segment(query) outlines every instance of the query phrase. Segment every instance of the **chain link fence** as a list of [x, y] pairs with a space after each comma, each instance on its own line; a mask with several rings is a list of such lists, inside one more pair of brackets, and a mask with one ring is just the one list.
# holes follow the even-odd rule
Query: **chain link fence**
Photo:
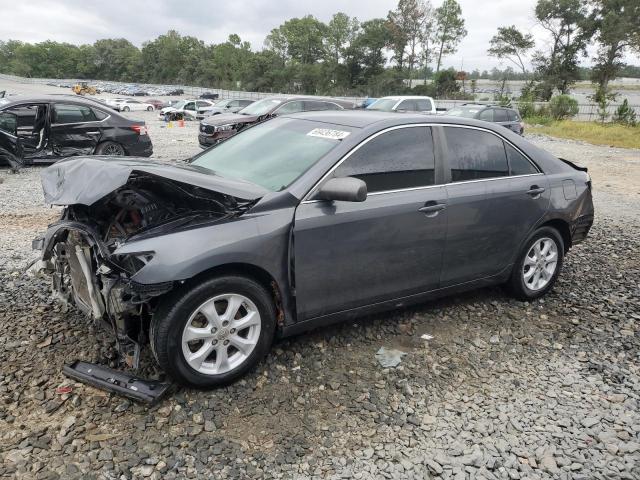
[[[134, 84], [142, 89], [148, 89], [171, 90], [180, 89], [184, 91], [183, 96], [198, 97], [204, 93], [217, 93], [220, 99], [234, 99], [239, 98], [257, 100], [275, 95], [283, 95], [276, 92], [251, 92], [236, 90], [230, 90], [183, 85], [141, 84]], [[72, 85], [79, 82], [87, 82], [91, 84], [103, 84], [116, 85], [124, 87], [135, 85], [131, 83], [82, 79], [50, 79], [21, 77], [10, 75], [0, 74], [0, 78], [20, 83], [51, 85], [67, 84]], [[578, 104], [578, 113], [573, 119], [584, 121], [599, 121], [600, 117], [598, 104]], [[472, 103], [468, 100], [457, 100], [437, 99], [436, 102], [439, 109], [447, 109], [467, 103]], [[608, 119], [614, 115], [620, 103], [612, 103], [607, 109]], [[366, 97], [334, 97], [341, 99], [356, 102], [362, 102]], [[635, 112], [640, 118], [640, 105], [629, 105]], [[548, 102], [534, 102], [536, 108], [548, 106]], [[486, 101], [474, 101], [478, 104], [493, 104], [496, 102]], [[516, 101], [513, 106], [518, 106]]]

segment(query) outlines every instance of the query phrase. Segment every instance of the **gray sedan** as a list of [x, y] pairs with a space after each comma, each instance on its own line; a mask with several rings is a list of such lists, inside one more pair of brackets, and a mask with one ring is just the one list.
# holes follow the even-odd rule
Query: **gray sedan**
[[42, 250], [43, 267], [52, 275], [55, 291], [90, 316], [107, 322], [114, 331], [123, 354], [132, 361], [147, 338], [157, 362], [176, 382], [208, 388], [233, 381], [255, 365], [268, 351], [275, 336], [286, 336], [371, 312], [398, 307], [482, 286], [502, 284], [518, 300], [532, 300], [553, 288], [568, 250], [586, 237], [593, 221], [591, 182], [586, 170], [542, 151], [508, 129], [472, 119], [351, 111], [347, 112], [312, 112], [275, 118], [248, 129], [193, 158], [189, 165], [178, 166], [142, 159], [79, 158], [60, 161], [42, 173], [46, 203], [65, 206], [63, 216], [35, 245]]

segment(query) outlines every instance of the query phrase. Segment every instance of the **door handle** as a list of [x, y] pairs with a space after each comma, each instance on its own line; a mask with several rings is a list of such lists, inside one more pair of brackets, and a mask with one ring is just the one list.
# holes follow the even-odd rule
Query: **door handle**
[[530, 187], [530, 189], [526, 193], [534, 198], [538, 198], [541, 194], [545, 192], [545, 188], [539, 187], [536, 185], [534, 185]]
[[428, 217], [434, 217], [438, 215], [438, 213], [446, 208], [446, 204], [431, 203], [429, 204], [424, 206], [420, 208], [419, 209], [418, 211], [425, 214]]

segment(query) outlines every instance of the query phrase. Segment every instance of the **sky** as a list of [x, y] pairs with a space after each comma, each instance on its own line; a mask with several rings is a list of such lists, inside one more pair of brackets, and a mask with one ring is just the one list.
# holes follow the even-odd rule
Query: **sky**
[[[237, 33], [244, 40], [249, 41], [256, 50], [262, 49], [265, 37], [271, 30], [290, 18], [310, 14], [327, 23], [333, 14], [341, 11], [362, 21], [378, 17], [386, 17], [388, 11], [396, 7], [398, 0], [227, 0], [133, 0], [92, 1], [88, 0], [0, 0], [0, 40], [15, 39], [33, 43], [46, 40], [62, 41], [76, 44], [93, 42], [102, 38], [126, 38], [138, 46], [172, 29], [184, 35], [194, 36], [208, 43], [224, 42], [230, 33]], [[539, 49], [549, 42], [543, 30], [536, 23], [534, 15], [535, 0], [459, 0], [468, 33], [460, 44], [458, 52], [444, 60], [444, 65], [467, 70], [489, 70], [494, 67], [504, 68], [510, 64], [487, 56], [489, 41], [499, 26], [515, 25], [523, 31], [533, 33]], [[638, 57], [627, 55], [626, 62], [640, 64]], [[441, 0], [431, 0], [435, 8], [441, 4]], [[590, 56], [595, 53], [592, 46]]]

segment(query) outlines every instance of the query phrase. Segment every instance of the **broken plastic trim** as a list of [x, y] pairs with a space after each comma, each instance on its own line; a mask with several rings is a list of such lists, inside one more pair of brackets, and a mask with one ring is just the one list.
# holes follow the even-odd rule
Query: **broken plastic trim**
[[63, 371], [65, 376], [94, 387], [118, 394], [139, 402], [152, 405], [159, 401], [171, 387], [170, 383], [148, 380], [103, 366], [82, 361], [75, 361], [69, 365], [64, 366]]

